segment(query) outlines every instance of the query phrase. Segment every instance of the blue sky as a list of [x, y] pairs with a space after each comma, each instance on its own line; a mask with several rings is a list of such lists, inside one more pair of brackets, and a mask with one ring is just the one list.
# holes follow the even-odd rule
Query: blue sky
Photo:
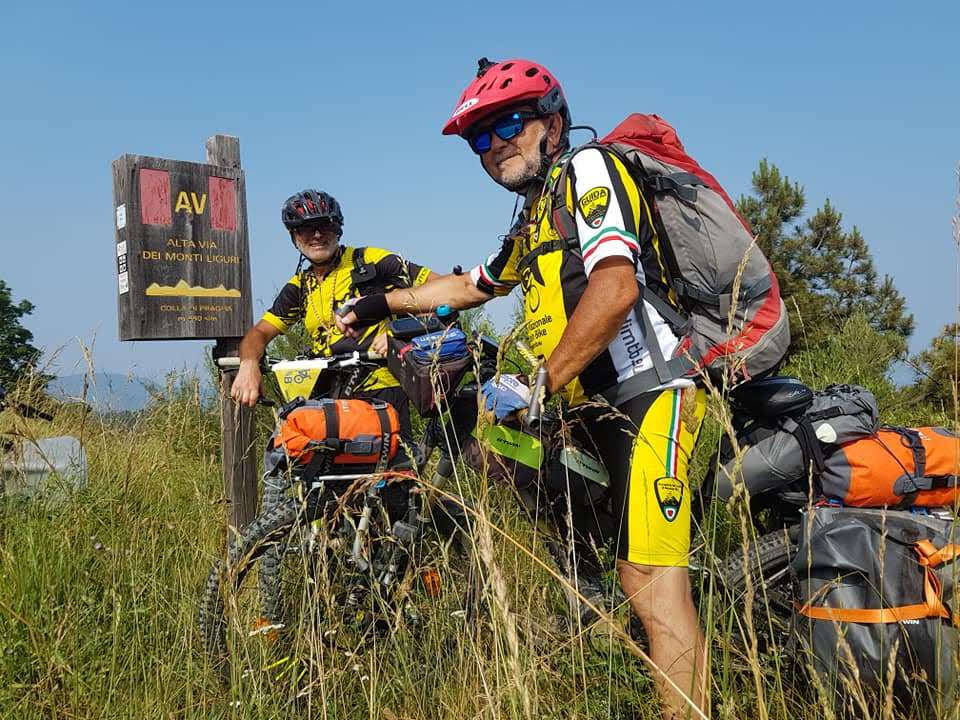
[[[464, 143], [439, 132], [479, 58], [533, 57], [548, 66], [563, 83], [575, 120], [605, 132], [632, 111], [657, 112], [675, 125], [690, 152], [736, 196], [748, 190], [752, 171], [764, 156], [805, 187], [811, 212], [828, 197], [869, 242], [880, 272], [892, 275], [918, 321], [912, 349], [919, 350], [957, 313], [957, 250], [950, 236], [960, 156], [960, 61], [955, 53], [960, 11], [958, 2], [904, 3], [527, 3], [267, 4], [5, 3], [0, 13], [0, 65], [3, 69], [0, 156], [0, 278], [37, 306], [27, 325], [48, 351], [63, 346], [58, 368], [71, 373], [78, 360], [75, 337], [94, 344], [97, 369], [153, 376], [199, 361], [203, 342], [119, 343], [117, 333], [110, 163], [125, 151], [202, 162], [204, 138], [221, 131], [239, 136], [247, 183], [255, 315], [263, 311], [297, 262], [279, 219], [280, 204], [291, 192], [320, 185], [337, 196], [347, 213], [345, 242], [394, 248], [440, 271], [474, 263], [494, 247], [509, 221], [514, 199], [487, 179]], [[489, 305], [495, 319], [507, 318], [512, 300]]]

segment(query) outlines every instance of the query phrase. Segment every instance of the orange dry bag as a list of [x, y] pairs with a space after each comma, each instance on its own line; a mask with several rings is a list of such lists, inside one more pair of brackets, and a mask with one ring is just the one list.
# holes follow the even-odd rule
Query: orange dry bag
[[823, 491], [826, 496], [839, 499], [846, 505], [858, 507], [911, 506], [934, 507], [953, 505], [958, 499], [957, 479], [960, 468], [960, 437], [943, 428], [935, 427], [908, 428], [884, 426], [874, 434], [843, 445], [827, 457], [821, 479]]
[[308, 401], [289, 412], [283, 420], [278, 435], [278, 444], [299, 464], [309, 464], [318, 452], [330, 457], [333, 465], [372, 465], [384, 470], [397, 453], [399, 441], [399, 418], [393, 406], [383, 401], [351, 398], [347, 399], [327, 399]]

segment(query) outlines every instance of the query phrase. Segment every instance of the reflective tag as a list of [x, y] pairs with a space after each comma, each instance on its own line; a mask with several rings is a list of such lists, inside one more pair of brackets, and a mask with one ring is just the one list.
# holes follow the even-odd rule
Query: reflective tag
[[[482, 439], [494, 453], [522, 464], [533, 469], [539, 469], [543, 459], [543, 447], [541, 442], [534, 437], [522, 431], [499, 425], [494, 424], [484, 427]], [[473, 432], [476, 438], [476, 427]]]
[[597, 459], [580, 449], [573, 447], [564, 447], [560, 455], [560, 463], [569, 470], [603, 487], [609, 487], [609, 475], [606, 469]]

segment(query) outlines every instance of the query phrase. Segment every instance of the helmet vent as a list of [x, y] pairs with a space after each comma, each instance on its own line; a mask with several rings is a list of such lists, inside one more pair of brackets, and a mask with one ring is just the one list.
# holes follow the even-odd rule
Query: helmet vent
[[549, 87], [550, 86], [552, 82], [550, 78], [546, 75], [543, 75], [542, 78], [547, 86]]
[[529, 68], [525, 71], [525, 75], [528, 77], [534, 77], [539, 71], [536, 67], [533, 67]]
[[513, 78], [508, 78], [500, 85], [500, 89], [506, 89], [509, 84], [511, 83]]
[[503, 65], [501, 69], [505, 71], [506, 71], [513, 67], [513, 63], [506, 63], [508, 64]]

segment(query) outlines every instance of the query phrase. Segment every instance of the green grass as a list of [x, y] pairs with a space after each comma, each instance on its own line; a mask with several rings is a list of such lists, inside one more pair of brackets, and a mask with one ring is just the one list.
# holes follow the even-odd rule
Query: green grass
[[[555, 618], [566, 607], [561, 584], [544, 569], [549, 554], [507, 489], [487, 486], [482, 478], [465, 478], [462, 487], [484, 520], [477, 525], [477, 569], [484, 586], [484, 608], [476, 626], [468, 626], [460, 615], [460, 588], [445, 586], [444, 596], [434, 601], [413, 589], [411, 599], [423, 616], [418, 626], [396, 617], [387, 636], [352, 645], [349, 633], [333, 643], [309, 637], [305, 626], [292, 646], [253, 652], [225, 686], [207, 663], [196, 623], [199, 596], [208, 570], [225, 545], [224, 503], [218, 455], [219, 431], [215, 409], [204, 405], [191, 383], [176, 383], [137, 421], [109, 422], [62, 407], [52, 428], [3, 415], [0, 429], [46, 434], [71, 433], [82, 437], [90, 460], [90, 484], [61, 509], [10, 500], [0, 505], [0, 718], [56, 718], [381, 718], [402, 720], [452, 718], [658, 718], [659, 708], [650, 674], [634, 651], [617, 638], [558, 627]], [[752, 658], [737, 649], [743, 607], [729, 608], [706, 583], [699, 600], [711, 647], [711, 700], [714, 718], [831, 718], [813, 690], [794, 689], [778, 655]], [[729, 547], [739, 522], [722, 512], [703, 554], [709, 563], [713, 547]], [[714, 421], [704, 432], [693, 473], [699, 477], [721, 432]], [[286, 654], [293, 659], [270, 666], [260, 655], [280, 660]], [[617, 621], [626, 623], [626, 611], [618, 611]]]

